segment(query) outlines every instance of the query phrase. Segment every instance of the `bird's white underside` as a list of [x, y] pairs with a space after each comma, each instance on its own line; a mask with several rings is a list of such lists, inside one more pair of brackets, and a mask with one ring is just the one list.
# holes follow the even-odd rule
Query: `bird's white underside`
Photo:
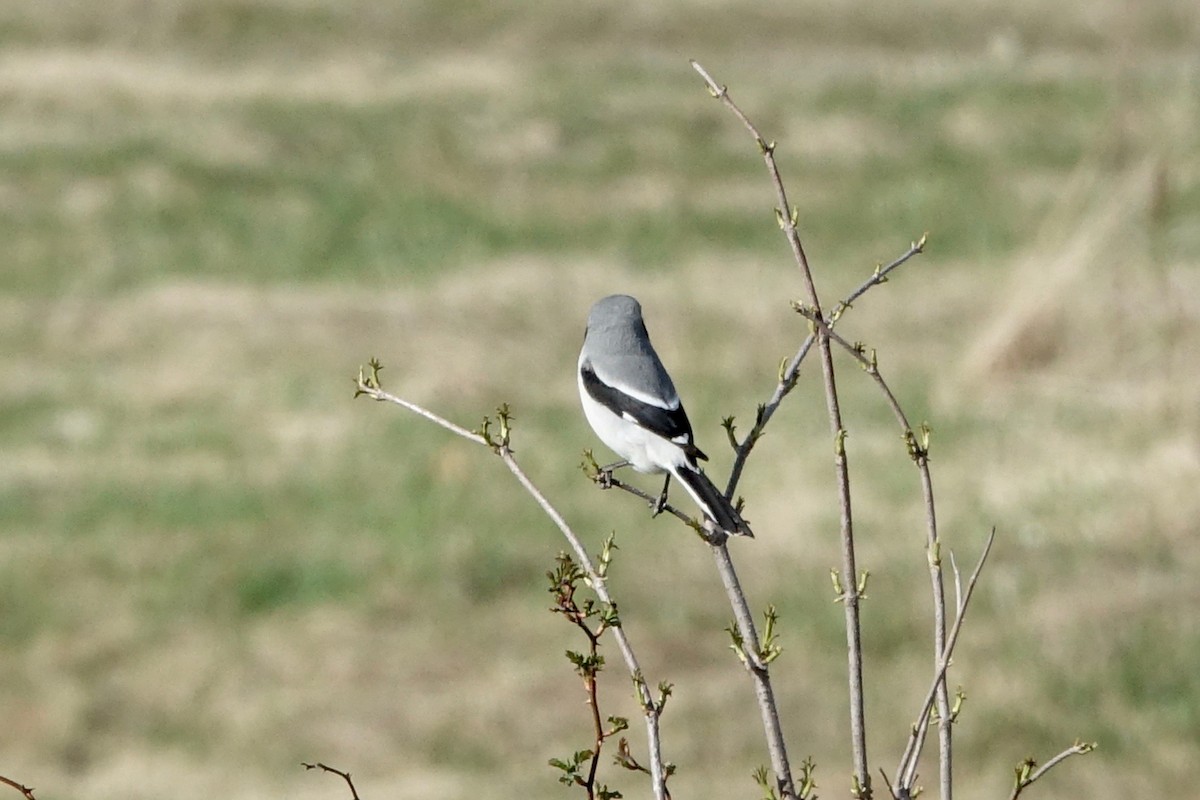
[[580, 381], [582, 403], [587, 419], [601, 441], [621, 458], [629, 462], [637, 471], [650, 474], [661, 474], [668, 466], [676, 468], [686, 465], [688, 460], [681, 445], [657, 435], [641, 427], [634, 422], [619, 416], [595, 400], [588, 394]]
[[[620, 417], [590, 397], [580, 382], [582, 402], [586, 417], [597, 435], [607, 446], [639, 472], [650, 474], [659, 474], [668, 471], [677, 478], [682, 470], [698, 471], [689, 461], [682, 447], [676, 443], [654, 434], [627, 420]], [[709, 517], [713, 517], [712, 511], [702, 497], [696, 493], [689, 482], [679, 479], [680, 484]]]

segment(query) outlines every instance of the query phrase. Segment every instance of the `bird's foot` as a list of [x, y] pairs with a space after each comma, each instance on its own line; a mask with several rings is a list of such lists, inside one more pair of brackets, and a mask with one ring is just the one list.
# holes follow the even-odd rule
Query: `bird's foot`
[[614, 485], [613, 471], [629, 465], [629, 461], [619, 461], [598, 468], [596, 480], [602, 489], [611, 489]]
[[668, 472], [664, 480], [662, 488], [659, 497], [651, 504], [652, 514], [652, 518], [656, 517], [662, 513], [665, 509], [667, 504], [668, 494], [672, 475]]

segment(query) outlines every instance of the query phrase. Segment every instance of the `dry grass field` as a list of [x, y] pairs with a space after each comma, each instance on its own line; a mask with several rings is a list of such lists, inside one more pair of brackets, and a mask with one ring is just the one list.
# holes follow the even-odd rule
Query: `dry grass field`
[[[700, 59], [776, 144], [824, 299], [834, 301], [929, 230], [928, 251], [857, 303], [840, 330], [872, 347], [912, 419], [933, 425], [932, 468], [944, 539], [969, 564], [993, 525], [999, 534], [951, 673], [968, 695], [957, 729], [959, 797], [1007, 798], [1012, 766], [1027, 755], [1045, 759], [1080, 737], [1101, 745], [1030, 788], [1030, 798], [1190, 797], [1200, 779], [1200, 9], [1188, 0], [886, 3], [759, 0], [589, 3], [341, 0], [0, 0], [0, 774], [37, 787], [39, 799], [346, 798], [343, 784], [298, 766], [317, 759], [352, 771], [363, 798], [566, 797], [546, 761], [589, 745], [587, 708], [563, 650], [583, 643], [548, 607], [544, 576], [563, 542], [496, 459], [397, 409], [351, 398], [358, 365], [378, 356], [385, 387], [470, 426], [503, 401], [515, 407], [517, 457], [595, 548], [614, 529], [620, 549], [611, 584], [649, 679], [676, 685], [662, 730], [676, 798], [759, 796], [749, 773], [766, 759], [750, 684], [727, 646], [728, 609], [707, 551], [688, 531], [620, 494], [598, 492], [577, 470], [583, 448], [598, 446], [578, 411], [573, 369], [588, 305], [613, 290], [637, 294], [718, 476], [731, 462], [719, 419], [733, 413], [746, 427], [807, 328], [788, 305], [804, 291], [773, 217], [774, 196], [753, 144], [687, 65]], [[838, 552], [830, 439], [815, 361], [751, 458], [742, 487], [758, 538], [733, 547], [755, 607], [779, 606], [784, 653], [773, 669], [794, 762], [812, 754], [822, 797], [849, 795], [843, 633], [828, 576]], [[840, 358], [861, 565], [872, 572], [864, 613], [870, 761], [892, 772], [928, 677], [930, 616], [919, 486], [890, 413], [859, 368]], [[601, 690], [605, 713], [637, 715], [615, 658]], [[628, 798], [649, 795], [634, 776], [608, 774]]]

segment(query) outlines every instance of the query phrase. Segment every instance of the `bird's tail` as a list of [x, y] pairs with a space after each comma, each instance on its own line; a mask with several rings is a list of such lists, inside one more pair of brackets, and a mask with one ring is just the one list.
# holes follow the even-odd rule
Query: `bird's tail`
[[730, 535], [743, 535], [754, 537], [750, 527], [732, 504], [707, 477], [702, 470], [684, 464], [671, 471], [709, 518], [720, 528]]

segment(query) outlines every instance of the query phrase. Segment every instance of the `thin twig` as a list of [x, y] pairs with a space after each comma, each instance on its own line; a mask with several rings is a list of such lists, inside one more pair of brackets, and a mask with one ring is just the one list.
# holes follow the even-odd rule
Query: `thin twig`
[[347, 784], [351, 792], [352, 800], [361, 800], [357, 792], [349, 773], [327, 765], [321, 762], [313, 763], [301, 762], [306, 770], [317, 769], [340, 776]]
[[[791, 771], [768, 668], [759, 656], [761, 646], [753, 617], [726, 545], [728, 536], [709, 525], [702, 527], [696, 520], [668, 504], [663, 509], [694, 529], [710, 544], [721, 580], [733, 609], [735, 621], [742, 640], [746, 667], [752, 677], [767, 739], [768, 751], [777, 776], [777, 788], [783, 798], [799, 797], [790, 781]], [[620, 488], [653, 504], [657, 498], [635, 487], [610, 477], [607, 482], [612, 488]]]
[[905, 253], [886, 265], [878, 266], [873, 274], [839, 303], [831, 316], [830, 322], [831, 326], [836, 324], [844, 310], [851, 308], [854, 302], [871, 288], [887, 281], [889, 274], [915, 256], [922, 253], [927, 242], [928, 234], [924, 233], [919, 240], [913, 242]]
[[0, 775], [0, 783], [11, 787], [21, 793], [28, 800], [36, 800], [33, 788], [25, 786], [4, 776]]
[[1016, 800], [1027, 787], [1039, 779], [1049, 771], [1071, 756], [1087, 754], [1096, 749], [1096, 743], [1092, 742], [1078, 742], [1052, 758], [1039, 768], [1033, 769], [1037, 764], [1032, 759], [1028, 759], [1017, 768], [1017, 777], [1009, 800]]
[[[910, 455], [919, 472], [926, 517], [926, 547], [933, 597], [934, 623], [934, 671], [943, 676], [935, 694], [938, 711], [939, 775], [942, 800], [953, 800], [952, 719], [948, 688], [941, 665], [941, 656], [946, 648], [945, 588], [942, 569], [941, 550], [928, 454], [928, 441], [918, 438], [894, 393], [882, 375], [874, 352], [868, 357], [863, 346], [850, 343], [827, 324], [811, 309], [799, 304], [793, 304], [797, 311], [853, 356], [878, 386], [901, 429]], [[915, 751], [905, 770], [896, 774], [895, 789], [906, 797], [916, 779], [916, 767], [928, 729], [928, 716], [922, 718], [918, 726]]]
[[[796, 353], [782, 366], [776, 387], [768, 401], [759, 406], [754, 426], [740, 443], [735, 441], [735, 456], [725, 493], [727, 497], [732, 498], [740, 481], [747, 459], [770, 420], [784, 399], [796, 385], [800, 367], [816, 340], [815, 333], [810, 332], [804, 339]], [[845, 311], [850, 309], [855, 301], [873, 287], [886, 282], [890, 273], [924, 251], [928, 236], [923, 234], [920, 239], [911, 243], [906, 252], [885, 266], [877, 267], [874, 273], [837, 305], [828, 322], [830, 328], [834, 327], [840, 320]], [[733, 435], [730, 429], [731, 440]]]
[[[585, 689], [587, 693], [587, 702], [592, 714], [594, 740], [593, 753], [586, 783], [586, 788], [589, 798], [593, 798], [595, 794], [595, 782], [603, 746], [605, 739], [605, 734], [599, 708], [598, 687], [597, 675], [593, 672], [585, 676]], [[593, 662], [598, 656], [598, 645], [599, 637], [590, 630], [585, 622], [579, 621], [579, 626], [586, 631], [589, 641], [590, 652]]]
[[[816, 339], [820, 354], [831, 433], [835, 442], [834, 462], [840, 505], [840, 533], [842, 548], [842, 581], [846, 589], [843, 599], [846, 628], [851, 738], [854, 766], [854, 794], [861, 800], [869, 800], [871, 796], [871, 778], [868, 764], [862, 674], [863, 667], [859, 615], [860, 598], [854, 541], [848, 463], [844, 446], [845, 430], [843, 425], [827, 328], [818, 328]], [[730, 97], [726, 87], [719, 84], [698, 62], [692, 61], [692, 66], [704, 80], [713, 96], [735, 115], [753, 137], [763, 157], [777, 196], [777, 220], [787, 239], [807, 290], [809, 300], [818, 317], [822, 318], [819, 296], [797, 227], [795, 214], [788, 200], [786, 190], [774, 157], [775, 144], [765, 140], [754, 125]]]
[[[598, 573], [586, 548], [562, 515], [548, 500], [521, 468], [508, 444], [506, 435], [499, 444], [478, 433], [463, 428], [416, 404], [380, 389], [377, 378], [378, 364], [373, 364], [371, 376], [366, 376], [361, 369], [357, 384], [357, 393], [379, 401], [391, 402], [409, 410], [472, 442], [491, 447], [526, 491], [530, 494], [567, 540], [579, 564], [587, 575], [588, 584], [602, 602], [612, 605], [614, 601], [608, 591], [604, 577]], [[666, 780], [661, 752], [659, 721], [660, 710], [656, 703], [623, 627], [613, 627], [613, 634], [634, 684], [646, 724], [651, 776], [655, 800], [667, 800]]]
[[888, 778], [886, 771], [882, 768], [878, 769], [890, 796], [895, 800], [902, 800], [899, 794], [895, 790]]
[[[967, 608], [974, 591], [978, 578], [989, 555], [996, 536], [995, 528], [991, 528], [982, 552], [972, 573], [956, 610], [955, 620], [949, 632], [945, 648], [940, 655], [937, 669], [931, 686], [927, 693], [916, 721], [913, 725], [908, 742], [897, 769], [896, 789], [904, 796], [909, 796], [919, 754], [919, 731], [922, 726], [926, 726], [939, 686], [944, 683], [946, 671], [951, 661]], [[903, 776], [909, 783], [901, 784], [899, 776]]]
[[370, 376], [364, 375], [364, 370], [360, 367], [357, 383], [356, 397], [360, 395], [365, 395], [377, 401], [384, 401], [393, 403], [409, 410], [461, 437], [482, 445], [488, 445], [487, 440], [480, 434], [462, 427], [410, 401], [383, 391], [378, 384], [378, 371], [383, 367], [373, 360], [371, 364], [373, 371]]
[[[604, 485], [610, 488], [619, 489], [647, 501], [649, 506], [658, 507], [659, 496], [651, 494], [634, 485], [625, 482], [615, 477], [604, 478]], [[695, 529], [702, 525], [697, 520], [670, 503], [664, 503], [661, 507], [661, 511], [675, 517], [686, 525]]]

